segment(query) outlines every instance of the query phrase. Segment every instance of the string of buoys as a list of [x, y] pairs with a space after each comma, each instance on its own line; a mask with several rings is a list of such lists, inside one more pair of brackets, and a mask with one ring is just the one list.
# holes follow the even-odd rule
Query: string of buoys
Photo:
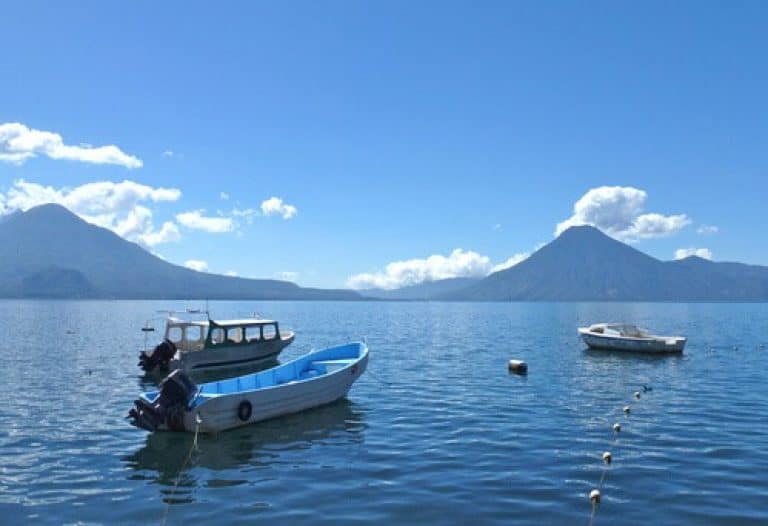
[[[604, 464], [603, 470], [597, 487], [591, 490], [589, 494], [589, 498], [592, 508], [589, 521], [589, 526], [593, 525], [598, 508], [602, 498], [602, 492], [604, 483], [613, 460], [613, 453], [610, 451], [605, 451], [602, 455], [602, 460]], [[611, 426], [612, 434], [610, 444], [615, 445], [618, 436], [622, 430], [621, 424], [617, 422]], [[624, 415], [628, 418], [631, 412], [631, 406], [627, 405], [622, 408]], [[652, 386], [642, 385], [642, 392], [646, 393], [653, 390]], [[635, 391], [632, 396], [638, 401], [642, 396], [641, 391]]]

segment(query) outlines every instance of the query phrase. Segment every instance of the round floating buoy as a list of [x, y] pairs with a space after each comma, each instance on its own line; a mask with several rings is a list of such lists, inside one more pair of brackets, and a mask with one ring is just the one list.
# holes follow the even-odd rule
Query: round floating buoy
[[629, 414], [631, 410], [630, 406], [626, 406], [623, 408], [623, 412], [626, 414]]
[[519, 360], [510, 360], [508, 363], [508, 371], [517, 374], [527, 374], [528, 368], [527, 363], [523, 361]]
[[619, 423], [615, 423], [612, 427], [612, 428], [615, 433], [619, 433], [621, 430], [621, 426]]
[[634, 396], [636, 399], [640, 399], [641, 395], [642, 394], [638, 391], [637, 390], [634, 394]]
[[594, 504], [598, 504], [600, 503], [601, 495], [600, 491], [596, 489], [595, 489], [590, 492], [589, 497], [590, 501]]
[[603, 453], [602, 458], [606, 464], [611, 464], [612, 460], [612, 456], [611, 453], [606, 451], [606, 452]]
[[239, 404], [238, 409], [238, 417], [241, 421], [245, 421], [249, 420], [252, 414], [252, 405], [248, 400], [244, 400]]

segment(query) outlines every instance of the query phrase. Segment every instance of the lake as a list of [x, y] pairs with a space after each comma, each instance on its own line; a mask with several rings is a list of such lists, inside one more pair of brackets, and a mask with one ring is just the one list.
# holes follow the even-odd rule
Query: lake
[[[366, 337], [371, 349], [369, 369], [343, 402], [200, 439], [185, 469], [179, 472], [193, 445], [190, 434], [144, 432], [123, 419], [139, 391], [152, 386], [141, 378], [136, 362], [145, 335], [138, 329], [151, 317], [160, 330], [159, 309], [201, 307], [200, 303], [133, 301], [0, 301], [1, 378], [7, 400], [0, 407], [0, 511], [3, 524], [118, 523], [208, 523], [252, 524], [259, 519], [281, 524], [588, 524], [592, 510], [588, 495], [604, 475], [603, 450], [613, 452], [594, 524], [768, 524], [768, 304], [458, 303], [211, 302], [214, 317], [239, 317], [256, 311], [297, 332], [296, 342], [280, 357], [284, 360], [317, 348]], [[687, 335], [690, 341], [683, 356], [656, 357], [585, 351], [575, 328], [598, 321], [631, 321], [663, 333]], [[528, 361], [528, 376], [509, 375], [506, 364], [511, 357]], [[621, 422], [622, 430], [614, 440], [610, 426]], [[652, 390], [633, 396], [644, 384]]]

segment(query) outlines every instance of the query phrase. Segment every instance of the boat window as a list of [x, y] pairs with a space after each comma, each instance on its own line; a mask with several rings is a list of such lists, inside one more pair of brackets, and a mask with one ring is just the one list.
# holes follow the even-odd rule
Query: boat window
[[167, 334], [167, 338], [176, 344], [182, 340], [182, 331], [181, 327], [169, 327]]
[[263, 338], [266, 339], [272, 339], [276, 337], [276, 330], [274, 325], [264, 325], [263, 328]]
[[233, 343], [238, 343], [242, 342], [243, 338], [242, 333], [243, 329], [240, 327], [233, 328], [227, 328], [227, 341]]
[[185, 339], [190, 342], [202, 340], [203, 334], [202, 327], [192, 325], [194, 326], [188, 326], [185, 331]]
[[214, 344], [219, 344], [224, 342], [225, 337], [225, 333], [224, 329], [218, 327], [211, 329], [210, 334], [211, 342]]
[[258, 340], [260, 337], [260, 331], [258, 326], [250, 326], [245, 329], [245, 335], [247, 340], [250, 341]]

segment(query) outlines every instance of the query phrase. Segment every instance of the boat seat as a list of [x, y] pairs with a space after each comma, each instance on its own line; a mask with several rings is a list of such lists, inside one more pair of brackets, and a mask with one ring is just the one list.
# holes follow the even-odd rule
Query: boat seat
[[355, 362], [355, 359], [339, 359], [335, 360], [319, 360], [310, 362], [310, 367], [317, 366], [345, 366]]

